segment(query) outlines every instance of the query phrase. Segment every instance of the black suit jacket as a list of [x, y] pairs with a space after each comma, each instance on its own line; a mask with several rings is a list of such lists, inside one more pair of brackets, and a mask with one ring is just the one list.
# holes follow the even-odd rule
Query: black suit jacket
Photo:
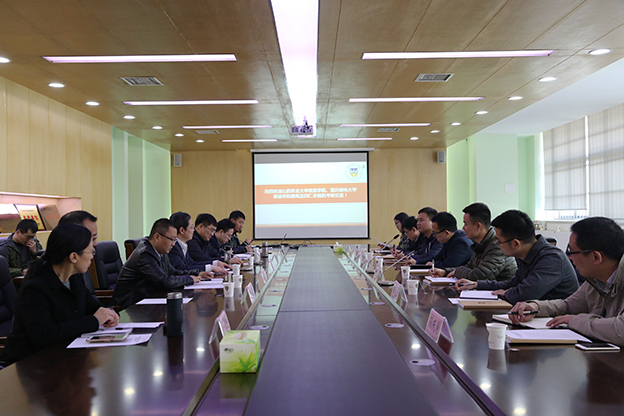
[[114, 291], [113, 301], [124, 309], [149, 296], [153, 296], [160, 292], [185, 286], [193, 283], [192, 275], [198, 275], [198, 270], [176, 270], [170, 263], [167, 255], [160, 256], [146, 238], [141, 241], [124, 265], [119, 275]]
[[71, 290], [66, 287], [55, 273], [49, 263], [45, 263], [38, 275], [30, 275], [25, 280], [20, 291], [14, 321], [13, 331], [8, 338], [3, 359], [9, 363], [16, 361], [57, 342], [72, 340], [84, 333], [95, 331], [99, 328], [99, 322], [93, 314], [102, 306], [99, 301], [92, 296], [85, 287], [82, 273], [71, 276], [69, 280]]

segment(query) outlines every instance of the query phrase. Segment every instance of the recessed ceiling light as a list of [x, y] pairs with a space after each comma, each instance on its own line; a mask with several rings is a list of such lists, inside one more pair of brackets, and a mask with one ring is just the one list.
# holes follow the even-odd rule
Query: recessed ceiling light
[[204, 140], [200, 139], [196, 140], [197, 143], [204, 143]]
[[483, 99], [485, 97], [397, 97], [393, 98], [350, 98], [348, 102], [354, 103], [371, 102], [445, 102], [449, 101], [453, 102], [462, 101], [478, 101]]
[[342, 124], [341, 127], [409, 127], [424, 126], [428, 126], [432, 123], [392, 123], [390, 124]]
[[[314, 128], [316, 123], [318, 79], [317, 70], [318, 62], [319, 0], [271, 0], [271, 3], [282, 61], [295, 124], [300, 125], [305, 121]], [[293, 16], [306, 16], [302, 19], [293, 19]]]
[[182, 137], [185, 135], [181, 133], [178, 133], [174, 135], [177, 137]]
[[558, 50], [520, 50], [518, 51], [469, 51], [447, 52], [393, 52], [371, 53], [364, 53], [361, 59], [429, 59], [452, 58], [495, 58], [528, 57], [549, 56]]
[[155, 125], [157, 126], [153, 126], [152, 129], [156, 130], [160, 130], [164, 128], [161, 126]]
[[99, 103], [94, 101], [89, 101], [85, 103], [86, 105], [91, 106], [99, 106]]
[[51, 56], [43, 58], [53, 63], [127, 63], [150, 62], [196, 62], [219, 61], [237, 61], [235, 54], [194, 54], [192, 55], [133, 55], [111, 56]]
[[409, 139], [414, 141], [416, 140], [419, 140], [419, 137], [412, 137]]
[[126, 115], [122, 118], [126, 119], [131, 120], [135, 119], [135, 116], [131, 115]]
[[559, 78], [551, 76], [547, 76], [539, 79], [540, 82], [552, 82], [557, 80]]
[[602, 55], [607, 54], [611, 52], [611, 49], [601, 48], [603, 49], [597, 49], [590, 51], [589, 52], [590, 55], [594, 55], [594, 56], [598, 55]]
[[507, 98], [509, 99], [507, 100], [514, 101], [521, 100], [525, 97], [519, 96], [511, 96]]
[[458, 126], [462, 124], [463, 123], [458, 122], [454, 122], [449, 124], [452, 126]]
[[183, 129], [243, 129], [264, 128], [271, 128], [271, 125], [214, 125], [212, 126], [182, 126]]
[[275, 142], [278, 140], [276, 139], [232, 139], [228, 140], [222, 140], [222, 142]]
[[223, 105], [246, 104], [258, 104], [258, 100], [196, 100], [192, 101], [124, 101], [124, 103], [128, 105], [145, 106], [168, 105]]
[[437, 134], [435, 133], [440, 133], [440, 130], [431, 130], [430, 133]]
[[488, 111], [482, 110], [478, 111], [474, 114], [478, 115], [481, 115], [488, 114]]
[[53, 82], [51, 83], [49, 83], [48, 86], [54, 88], [61, 88], [65, 87], [65, 85], [61, 83]]
[[375, 141], [388, 140], [392, 140], [392, 138], [339, 138], [336, 140], [343, 141]]
[[12, 61], [9, 58], [3, 57], [0, 56], [0, 63], [9, 63]]

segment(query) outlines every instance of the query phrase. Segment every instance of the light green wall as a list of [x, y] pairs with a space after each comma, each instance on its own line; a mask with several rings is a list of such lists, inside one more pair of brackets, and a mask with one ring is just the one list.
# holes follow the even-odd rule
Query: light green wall
[[540, 191], [536, 184], [539, 180], [537, 172], [539, 163], [537, 156], [539, 141], [535, 136], [500, 135], [481, 134], [472, 136], [447, 148], [447, 195], [449, 211], [459, 219], [462, 215], [462, 208], [474, 202], [485, 202], [490, 208], [494, 217], [509, 209], [519, 209], [525, 211], [533, 218], [535, 218], [536, 194]]
[[113, 218], [113, 239], [117, 242], [124, 258], [123, 242], [127, 239], [144, 237], [148, 234], [154, 221], [162, 217], [169, 217], [171, 213], [171, 192], [170, 153], [166, 150], [113, 127], [112, 132]]

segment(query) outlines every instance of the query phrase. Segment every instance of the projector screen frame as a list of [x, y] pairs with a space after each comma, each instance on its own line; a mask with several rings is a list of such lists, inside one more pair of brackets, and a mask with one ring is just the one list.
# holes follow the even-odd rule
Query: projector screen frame
[[346, 150], [335, 150], [327, 151], [319, 149], [315, 151], [274, 151], [252, 152], [252, 193], [253, 215], [253, 240], [259, 239], [256, 235], [256, 185], [255, 177], [256, 155], [261, 155], [274, 154], [278, 155], [293, 154], [317, 154], [321, 155], [330, 154], [361, 154], [365, 156], [366, 162], [366, 178], [367, 200], [366, 206], [367, 210], [367, 214], [366, 237], [322, 237], [300, 238], [301, 237], [289, 238], [287, 235], [286, 238], [262, 239], [264, 241], [292, 241], [297, 240], [301, 241], [318, 240], [334, 240], [338, 239], [345, 240], [365, 240], [370, 239], [370, 200], [369, 151], [368, 149]]

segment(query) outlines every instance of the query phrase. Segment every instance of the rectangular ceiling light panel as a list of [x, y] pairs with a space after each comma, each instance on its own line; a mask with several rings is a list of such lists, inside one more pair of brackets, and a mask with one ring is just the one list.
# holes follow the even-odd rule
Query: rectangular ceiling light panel
[[192, 55], [133, 55], [111, 56], [44, 56], [43, 58], [52, 63], [148, 63], [171, 62], [200, 62], [223, 61], [237, 61], [235, 54], [194, 54]]
[[390, 52], [368, 53], [363, 53], [362, 59], [369, 60], [412, 59], [445, 59], [468, 58], [502, 58], [525, 57], [540, 57], [549, 56], [558, 50], [518, 50], [514, 51], [469, 51], [447, 52]]

